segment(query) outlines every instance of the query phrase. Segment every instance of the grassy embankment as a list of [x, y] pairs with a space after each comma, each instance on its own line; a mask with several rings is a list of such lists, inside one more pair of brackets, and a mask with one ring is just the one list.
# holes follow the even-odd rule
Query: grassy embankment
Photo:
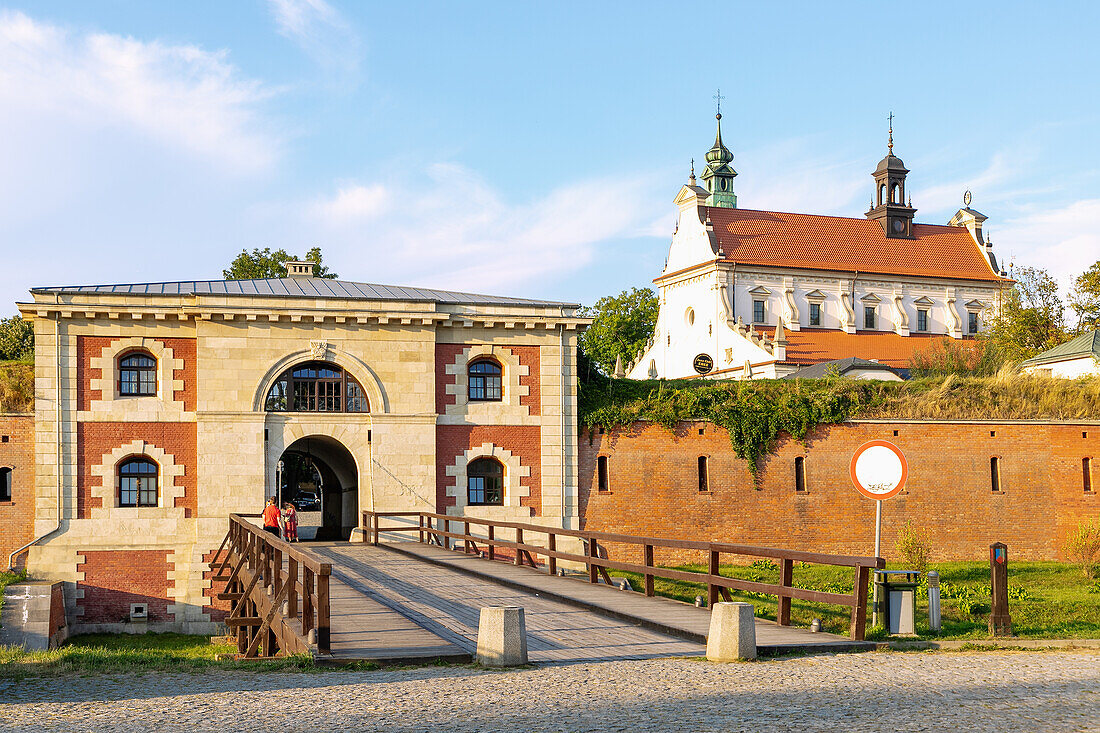
[[[1090, 583], [1078, 567], [1065, 563], [1019, 561], [1010, 566], [1010, 610], [1015, 635], [1027, 638], [1100, 638], [1100, 581]], [[917, 593], [917, 636], [929, 639], [988, 639], [989, 591], [989, 565], [982, 562], [943, 562], [930, 565], [941, 574], [942, 630], [934, 635], [928, 625], [926, 589], [922, 586]], [[795, 586], [837, 593], [851, 593], [853, 580], [851, 569], [795, 564], [793, 582]], [[792, 625], [807, 627], [813, 618], [821, 618], [824, 631], [847, 635], [849, 620], [848, 608], [795, 600], [792, 604]], [[721, 575], [768, 583], [779, 583], [778, 567], [767, 561], [759, 561], [750, 566], [723, 565]], [[654, 583], [657, 594], [692, 603], [697, 595], [706, 595], [705, 584], [657, 578]], [[733, 600], [753, 603], [757, 617], [775, 620], [777, 603], [775, 597], [733, 590]], [[629, 578], [635, 590], [642, 588], [642, 576], [613, 570], [610, 575]], [[685, 565], [676, 568], [705, 573], [704, 565]], [[888, 569], [906, 569], [897, 563], [888, 563]]]
[[0, 361], [0, 413], [11, 412], [31, 412], [34, 408], [34, 367], [32, 362], [26, 361]]

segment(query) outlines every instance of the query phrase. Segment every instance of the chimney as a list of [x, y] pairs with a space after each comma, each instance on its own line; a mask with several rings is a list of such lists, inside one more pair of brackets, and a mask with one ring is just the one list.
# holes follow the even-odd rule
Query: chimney
[[315, 277], [314, 272], [315, 263], [307, 261], [287, 261], [285, 264], [287, 268], [287, 276], [291, 278], [311, 278]]

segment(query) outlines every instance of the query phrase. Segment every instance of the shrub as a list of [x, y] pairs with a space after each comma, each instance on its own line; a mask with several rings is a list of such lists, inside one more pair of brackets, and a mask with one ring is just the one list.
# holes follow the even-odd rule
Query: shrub
[[1068, 536], [1063, 549], [1067, 559], [1080, 566], [1088, 579], [1094, 578], [1100, 568], [1100, 520], [1083, 520]]
[[923, 574], [927, 571], [929, 556], [931, 552], [931, 541], [926, 533], [914, 527], [911, 521], [907, 521], [900, 533], [894, 547], [906, 564], [906, 569], [917, 570]]

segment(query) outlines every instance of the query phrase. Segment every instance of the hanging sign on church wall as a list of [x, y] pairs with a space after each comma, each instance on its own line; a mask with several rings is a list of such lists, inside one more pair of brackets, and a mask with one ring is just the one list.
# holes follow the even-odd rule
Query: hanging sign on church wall
[[712, 371], [714, 365], [713, 358], [707, 354], [703, 353], [696, 356], [693, 361], [693, 366], [696, 372], [700, 374], [706, 374]]

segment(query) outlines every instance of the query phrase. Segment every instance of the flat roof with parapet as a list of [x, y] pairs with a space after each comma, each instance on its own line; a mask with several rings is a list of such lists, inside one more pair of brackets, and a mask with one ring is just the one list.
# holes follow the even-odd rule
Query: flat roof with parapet
[[364, 283], [313, 277], [288, 277], [263, 279], [190, 281], [124, 284], [38, 287], [30, 289], [32, 294], [63, 293], [159, 296], [215, 295], [222, 296], [261, 296], [393, 301], [397, 300], [478, 305], [550, 306], [578, 308], [579, 304], [563, 302], [488, 295], [422, 288]]

